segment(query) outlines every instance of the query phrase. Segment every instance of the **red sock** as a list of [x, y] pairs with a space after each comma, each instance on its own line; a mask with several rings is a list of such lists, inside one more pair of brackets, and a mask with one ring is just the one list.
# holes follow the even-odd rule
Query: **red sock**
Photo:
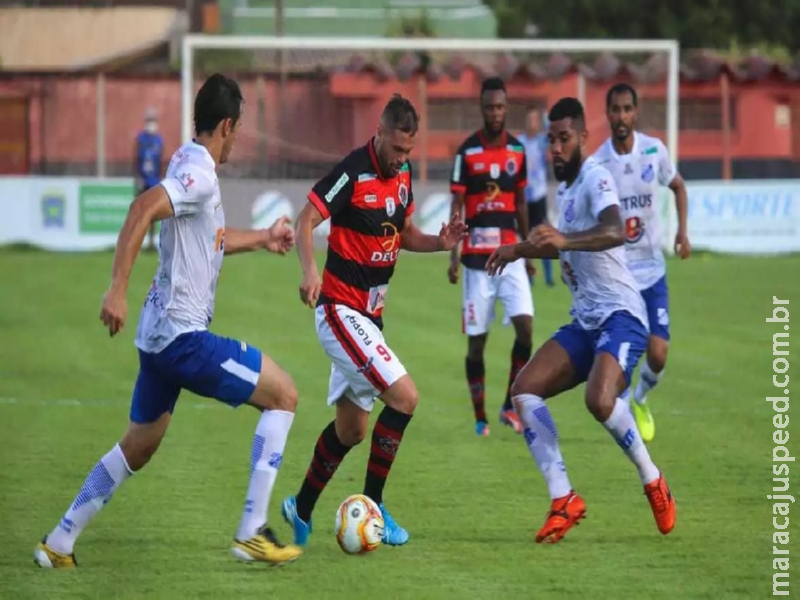
[[377, 503], [381, 504], [383, 490], [405, 430], [412, 416], [400, 412], [386, 405], [379, 416], [373, 429], [370, 452], [364, 489], [364, 494]]
[[519, 373], [531, 357], [532, 350], [531, 346], [522, 345], [519, 341], [515, 341], [512, 349], [511, 358], [511, 364], [507, 392], [503, 408], [503, 410], [511, 410], [513, 406], [510, 393], [511, 387]]
[[475, 416], [476, 422], [488, 422], [485, 410], [485, 367], [482, 359], [474, 360], [466, 358], [466, 374]]
[[308, 522], [316, 502], [327, 484], [333, 476], [343, 459], [349, 451], [350, 447], [343, 445], [336, 434], [333, 420], [323, 431], [320, 435], [315, 446], [313, 457], [300, 490], [296, 498], [298, 515], [303, 521]]

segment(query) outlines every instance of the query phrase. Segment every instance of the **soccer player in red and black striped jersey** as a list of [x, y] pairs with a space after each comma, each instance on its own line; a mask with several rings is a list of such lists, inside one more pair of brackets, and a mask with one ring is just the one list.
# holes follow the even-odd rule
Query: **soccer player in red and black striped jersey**
[[[382, 311], [399, 251], [431, 252], [452, 250], [466, 235], [467, 227], [458, 217], [443, 225], [438, 236], [423, 234], [410, 220], [415, 208], [409, 159], [418, 129], [418, 116], [410, 101], [396, 94], [384, 108], [376, 135], [365, 145], [352, 152], [315, 185], [297, 221], [297, 241], [303, 275], [300, 291], [302, 301], [316, 310], [316, 329], [321, 344], [333, 363], [329, 383], [328, 405], [336, 404], [336, 417], [321, 433], [299, 493], [283, 501], [282, 514], [294, 531], [296, 543], [304, 546], [311, 530], [311, 516], [315, 503], [349, 450], [364, 439], [376, 397], [385, 403], [372, 432], [364, 493], [379, 505], [385, 522], [383, 544], [400, 545], [407, 543], [410, 535], [395, 522], [383, 504], [383, 489], [405, 430], [417, 406], [417, 389], [400, 361], [387, 344], [382, 333]], [[327, 260], [321, 281], [313, 253], [313, 229], [329, 217], [331, 221]]]
[[505, 310], [505, 318], [514, 324], [516, 337], [511, 354], [511, 365], [505, 399], [499, 420], [521, 434], [522, 425], [511, 403], [510, 388], [518, 373], [531, 357], [533, 304], [528, 275], [534, 271], [531, 262], [522, 259], [508, 266], [500, 277], [491, 278], [485, 270], [486, 260], [497, 247], [526, 239], [528, 234], [528, 215], [524, 192], [527, 181], [527, 167], [524, 147], [520, 141], [506, 130], [507, 96], [505, 85], [499, 77], [484, 80], [479, 99], [485, 127], [466, 138], [455, 158], [451, 182], [452, 201], [451, 214], [458, 215], [465, 213], [470, 235], [465, 239], [459, 260], [458, 248], [453, 248], [448, 275], [450, 283], [457, 284], [459, 277], [459, 262], [464, 266], [462, 317], [463, 331], [468, 335], [468, 350], [465, 362], [466, 374], [474, 411], [476, 433], [481, 436], [490, 435], [485, 406], [485, 379], [484, 352], [490, 323], [494, 320], [495, 303], [499, 300]]

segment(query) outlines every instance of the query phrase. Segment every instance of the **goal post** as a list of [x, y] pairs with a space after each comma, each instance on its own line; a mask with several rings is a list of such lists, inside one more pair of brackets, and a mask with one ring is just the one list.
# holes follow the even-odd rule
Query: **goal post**
[[[417, 180], [445, 180], [445, 155], [453, 149], [454, 139], [465, 137], [480, 118], [474, 89], [468, 99], [449, 67], [448, 58], [457, 63], [456, 57], [469, 57], [462, 62], [488, 67], [483, 72], [496, 72], [503, 56], [530, 75], [523, 89], [542, 108], [546, 108], [542, 97], [554, 102], [554, 94], [578, 96], [592, 118], [591, 131], [608, 135], [601, 98], [623, 68], [599, 69], [587, 78], [585, 65], [600, 56], [629, 58], [657, 57], [657, 82], [647, 71], [643, 86], [658, 87], [658, 97], [640, 98], [640, 126], [646, 131], [641, 112], [647, 113], [647, 125], [663, 138], [673, 162], [678, 163], [680, 50], [677, 40], [493, 39], [261, 36], [190, 34], [182, 38], [181, 71], [181, 137], [186, 142], [192, 138], [192, 109], [199, 78], [209, 75], [207, 64], [200, 65], [200, 59], [238, 54], [253, 57], [245, 71], [261, 78], [261, 85], [248, 87], [246, 118], [253, 119], [251, 96], [257, 96], [263, 114], [265, 105], [278, 103], [278, 115], [291, 114], [269, 120], [260, 113], [258, 132], [249, 120], [247, 127], [250, 145], [259, 144], [250, 154], [273, 158], [266, 146], [270, 143], [293, 156], [268, 173], [269, 178], [292, 179], [310, 177], [311, 170], [296, 171], [297, 161], [312, 156], [320, 162], [329, 161], [343, 151], [330, 141], [342, 141], [341, 127], [350, 127], [349, 133], [370, 131], [374, 124], [354, 122], [373, 119], [371, 109], [364, 110], [363, 95], [371, 91], [361, 78], [359, 92], [347, 87], [350, 83], [342, 83], [341, 74], [358, 70], [358, 64], [371, 63], [375, 77], [371, 88], [411, 90], [413, 101], [421, 100], [429, 110], [423, 113], [423, 135], [414, 154], [424, 166], [415, 173]], [[342, 120], [339, 112], [321, 114], [328, 104], [335, 104], [334, 92], [309, 85], [306, 95], [326, 96], [313, 103], [294, 87], [291, 95], [265, 94], [264, 78], [273, 78], [274, 88], [283, 90], [296, 77], [309, 79], [314, 72], [339, 81], [336, 93], [346, 95], [352, 103], [347, 125], [337, 125], [337, 132], [322, 132], [320, 122]], [[409, 73], [426, 72], [421, 62], [404, 63], [406, 80], [392, 79], [396, 72], [381, 73], [382, 66], [401, 63], [410, 56], [431, 58], [429, 62], [445, 66], [438, 88], [421, 76], [420, 87], [409, 87]], [[677, 223], [673, 201], [666, 194], [664, 248], [670, 252]], [[523, 106], [517, 106], [515, 125], [508, 128], [519, 132], [524, 114]], [[557, 54], [569, 59], [545, 68], [538, 67]], [[570, 74], [576, 83], [565, 90], [563, 81]], [[636, 65], [626, 71], [637, 80]], [[593, 132], [591, 139], [595, 146], [600, 138]], [[509, 86], [509, 122], [512, 94]]]
[[668, 56], [666, 104], [666, 144], [673, 161], [677, 162], [680, 58], [680, 50], [678, 40], [649, 40], [527, 39], [450, 39], [428, 38], [375, 38], [367, 37], [351, 38], [329, 37], [265, 36], [237, 36], [201, 34], [188, 34], [182, 40], [181, 79], [182, 85], [182, 140], [190, 141], [192, 132], [191, 111], [193, 102], [194, 84], [193, 80], [195, 51], [199, 49], [236, 50], [315, 50], [372, 51], [376, 50], [397, 51], [491, 52], [496, 53], [512, 52], [615, 53], [664, 53]]

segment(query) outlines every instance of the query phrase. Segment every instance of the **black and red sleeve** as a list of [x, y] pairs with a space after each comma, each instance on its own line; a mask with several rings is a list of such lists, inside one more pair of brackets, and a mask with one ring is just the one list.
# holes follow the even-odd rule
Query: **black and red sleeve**
[[465, 150], [463, 144], [459, 149], [455, 157], [450, 182], [450, 189], [452, 194], [461, 193], [465, 193], [467, 189], [467, 168]]
[[308, 195], [308, 199], [326, 219], [345, 209], [351, 202], [354, 189], [355, 177], [354, 172], [349, 167], [348, 160], [344, 160], [339, 163], [325, 176], [316, 183]]

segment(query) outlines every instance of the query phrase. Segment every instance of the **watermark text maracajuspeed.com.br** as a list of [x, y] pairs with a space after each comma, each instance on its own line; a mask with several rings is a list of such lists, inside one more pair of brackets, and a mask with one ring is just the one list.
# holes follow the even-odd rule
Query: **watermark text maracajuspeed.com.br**
[[772, 465], [773, 481], [772, 493], [766, 497], [772, 501], [772, 570], [772, 595], [789, 595], [789, 518], [790, 506], [795, 501], [790, 492], [789, 463], [796, 460], [791, 456], [786, 445], [789, 439], [788, 427], [789, 423], [789, 308], [789, 300], [781, 300], [772, 296], [772, 316], [766, 319], [767, 323], [780, 324], [781, 331], [772, 334], [772, 375], [773, 393], [782, 394], [765, 398], [773, 404], [774, 414], [772, 421], [775, 428], [772, 438], [774, 444], [772, 454]]

